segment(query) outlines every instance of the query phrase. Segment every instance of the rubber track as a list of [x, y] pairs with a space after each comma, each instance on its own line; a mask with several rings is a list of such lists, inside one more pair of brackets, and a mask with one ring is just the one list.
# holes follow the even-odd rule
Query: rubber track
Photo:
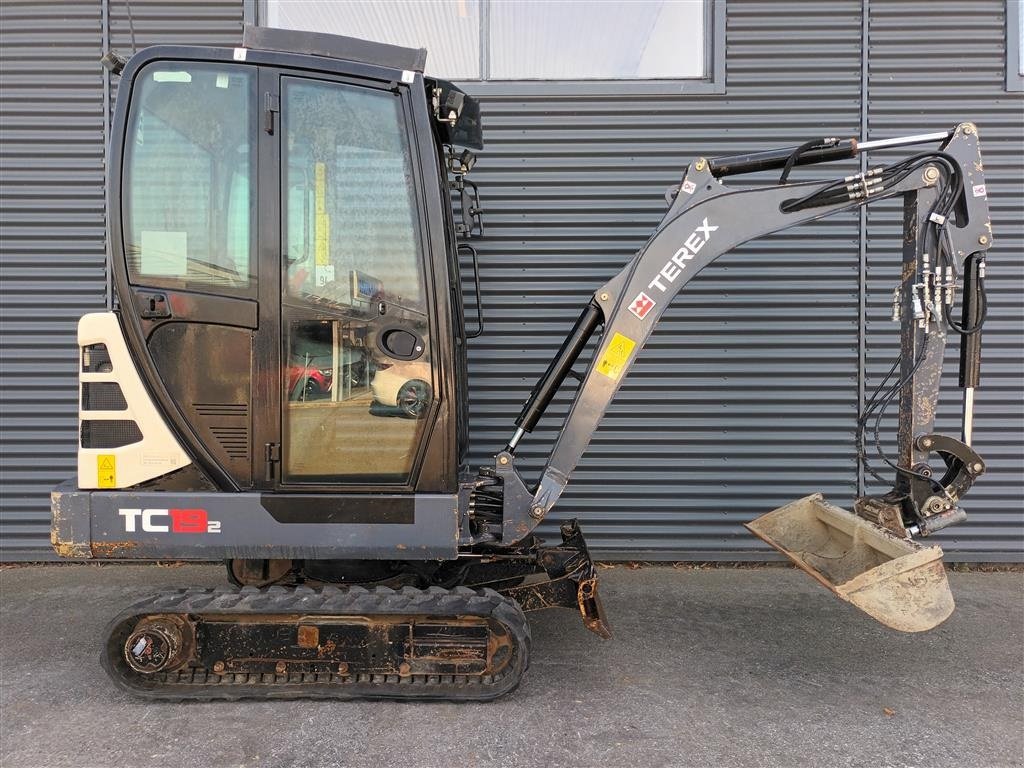
[[[286, 587], [274, 586], [265, 588], [184, 589], [161, 593], [130, 607], [113, 619], [105, 630], [106, 643], [100, 662], [117, 686], [139, 697], [164, 700], [209, 700], [322, 698], [341, 699], [374, 698], [429, 700], [491, 700], [514, 690], [528, 667], [531, 639], [529, 625], [518, 603], [489, 589], [475, 590], [464, 587], [416, 589], [408, 586], [396, 591], [388, 588]], [[508, 629], [515, 643], [515, 656], [499, 675], [348, 675], [292, 672], [287, 674], [233, 673], [217, 674], [193, 661], [181, 670], [140, 675], [125, 664], [121, 650], [138, 617], [156, 613], [253, 615], [291, 613], [333, 615], [382, 615], [477, 616], [493, 618]]]

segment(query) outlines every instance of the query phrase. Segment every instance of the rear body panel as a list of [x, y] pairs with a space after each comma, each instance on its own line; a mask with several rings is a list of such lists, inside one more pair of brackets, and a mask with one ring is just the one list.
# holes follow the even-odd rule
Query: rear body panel
[[443, 560], [456, 559], [458, 546], [458, 496], [439, 494], [377, 495], [371, 498], [361, 495], [277, 494], [208, 492], [124, 491], [79, 491], [73, 479], [52, 491], [52, 544], [63, 557], [101, 559], [184, 559], [211, 560], [231, 558]]

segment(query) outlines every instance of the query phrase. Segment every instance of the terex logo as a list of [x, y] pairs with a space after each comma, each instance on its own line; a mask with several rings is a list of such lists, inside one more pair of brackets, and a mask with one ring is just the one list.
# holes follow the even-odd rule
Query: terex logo
[[191, 534], [210, 533], [221, 533], [221, 522], [208, 519], [207, 511], [201, 509], [119, 509], [118, 514], [124, 518], [126, 533], [136, 533], [140, 526], [142, 532]]
[[715, 231], [720, 227], [708, 225], [708, 219], [704, 217], [703, 221], [687, 239], [684, 244], [664, 265], [648, 286], [649, 290], [656, 288], [663, 292], [667, 291], [666, 283], [673, 283], [686, 265], [707, 242], [711, 236], [711, 232]]

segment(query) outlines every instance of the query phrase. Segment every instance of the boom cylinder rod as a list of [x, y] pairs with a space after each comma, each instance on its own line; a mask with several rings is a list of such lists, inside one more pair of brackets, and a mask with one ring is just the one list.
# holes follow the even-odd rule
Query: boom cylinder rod
[[929, 143], [946, 140], [953, 135], [953, 131], [947, 131], [927, 134], [914, 135], [889, 139], [885, 139], [870, 141], [861, 141], [857, 143], [858, 151], [864, 152], [879, 149], [907, 146], [916, 144]]
[[589, 303], [581, 314], [553, 360], [535, 387], [515, 422], [518, 429], [506, 448], [507, 452], [512, 453], [523, 435], [532, 431], [601, 321], [602, 311], [593, 303]]

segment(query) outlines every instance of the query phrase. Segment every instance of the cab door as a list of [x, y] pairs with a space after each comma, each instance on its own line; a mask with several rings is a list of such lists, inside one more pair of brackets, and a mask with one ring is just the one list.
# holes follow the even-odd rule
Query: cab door
[[[111, 153], [121, 172], [112, 176], [112, 214], [115, 256], [112, 260], [121, 312], [136, 362], [176, 433], [211, 478], [223, 489], [245, 489], [253, 484], [251, 441], [253, 361], [259, 319], [256, 214], [258, 179], [257, 68], [230, 62], [155, 59], [143, 65], [130, 84], [131, 102], [119, 98], [116, 125], [122, 127]], [[183, 487], [206, 487], [201, 479], [185, 474]], [[154, 454], [145, 461], [162, 462], [162, 455]]]
[[259, 398], [265, 451], [264, 487], [302, 491], [328, 490], [413, 489], [439, 407], [439, 372], [434, 348], [435, 338], [420, 176], [414, 147], [408, 88], [397, 89], [385, 83], [324, 75], [311, 78], [269, 68], [260, 73], [268, 114], [262, 141], [274, 159], [278, 178], [261, 189], [261, 232], [269, 245], [261, 251], [262, 274], [277, 277], [260, 283], [261, 335]]

